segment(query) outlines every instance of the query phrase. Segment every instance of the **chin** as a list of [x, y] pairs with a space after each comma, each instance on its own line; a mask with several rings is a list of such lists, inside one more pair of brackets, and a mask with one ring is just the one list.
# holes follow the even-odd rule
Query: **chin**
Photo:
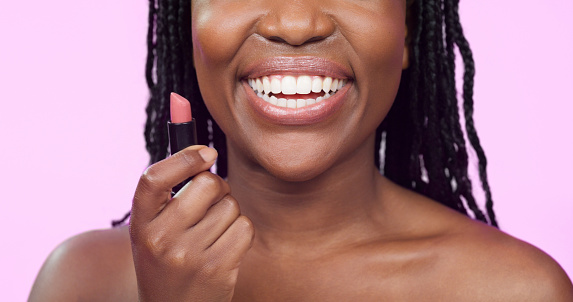
[[300, 160], [295, 159], [276, 161], [270, 160], [261, 163], [262, 168], [269, 174], [280, 180], [287, 182], [304, 182], [312, 180], [323, 174], [331, 164], [323, 162], [321, 163], [313, 158], [300, 159]]

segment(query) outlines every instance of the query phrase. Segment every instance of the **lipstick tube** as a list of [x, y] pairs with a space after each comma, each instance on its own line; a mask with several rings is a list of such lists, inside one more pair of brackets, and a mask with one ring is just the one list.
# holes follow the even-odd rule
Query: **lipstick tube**
[[[192, 145], [197, 145], [197, 137], [195, 121], [191, 115], [191, 110], [189, 102], [184, 98], [176, 93], [172, 93], [170, 99], [171, 121], [168, 122], [168, 132], [171, 156], [172, 155]], [[172, 190], [172, 195], [174, 195], [186, 184], [192, 179], [188, 178], [176, 186]]]

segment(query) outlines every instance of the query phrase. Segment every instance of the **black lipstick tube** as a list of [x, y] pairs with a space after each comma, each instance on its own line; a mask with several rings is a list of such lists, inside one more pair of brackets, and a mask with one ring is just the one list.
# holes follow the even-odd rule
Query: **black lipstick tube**
[[[193, 145], [197, 145], [197, 135], [196, 130], [195, 119], [192, 119], [192, 121], [183, 123], [174, 123], [168, 122], [168, 132], [170, 147], [170, 151], [171, 155], [172, 155], [188, 147]], [[186, 184], [192, 179], [188, 178], [176, 186], [172, 190], [172, 195], [174, 195]]]

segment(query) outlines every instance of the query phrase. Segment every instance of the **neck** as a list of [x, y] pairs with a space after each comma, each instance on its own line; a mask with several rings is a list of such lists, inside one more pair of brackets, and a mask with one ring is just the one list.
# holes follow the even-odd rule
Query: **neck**
[[255, 243], [272, 250], [293, 249], [322, 246], [329, 249], [334, 245], [350, 244], [365, 238], [357, 238], [356, 234], [373, 234], [368, 228], [373, 228], [373, 220], [379, 220], [383, 207], [383, 178], [375, 166], [373, 156], [374, 142], [372, 138], [369, 143], [356, 150], [344, 160], [334, 165], [313, 179], [299, 182], [292, 182], [279, 179], [243, 157], [229, 144], [229, 165], [228, 182], [231, 187], [231, 193], [239, 202], [242, 214], [250, 218], [254, 225], [256, 232]]

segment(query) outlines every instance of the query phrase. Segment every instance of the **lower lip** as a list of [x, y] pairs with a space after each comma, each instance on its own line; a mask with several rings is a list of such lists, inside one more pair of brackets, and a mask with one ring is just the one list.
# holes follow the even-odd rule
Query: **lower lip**
[[352, 84], [351, 80], [338, 91], [326, 100], [300, 108], [287, 108], [277, 106], [265, 101], [256, 95], [253, 89], [249, 86], [247, 82], [243, 80], [243, 85], [247, 93], [248, 102], [258, 114], [271, 123], [283, 125], [308, 125], [318, 123], [327, 119], [335, 113], [342, 105], [347, 92]]

